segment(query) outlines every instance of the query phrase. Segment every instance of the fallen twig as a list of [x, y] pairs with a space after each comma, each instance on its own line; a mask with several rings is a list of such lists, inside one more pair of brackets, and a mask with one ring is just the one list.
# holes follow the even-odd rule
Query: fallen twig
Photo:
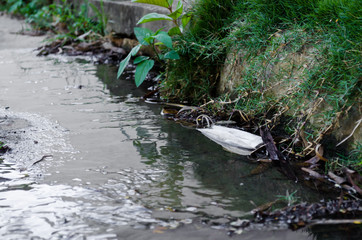
[[361, 123], [362, 121], [362, 119], [359, 120], [355, 122], [357, 123], [356, 125], [352, 131], [350, 135], [345, 138], [340, 142], [335, 146], [337, 147], [346, 141], [352, 136], [353, 136], [354, 133]]
[[53, 155], [44, 155], [41, 159], [36, 161], [29, 166], [31, 167], [35, 165], [49, 157], [53, 157]]
[[349, 169], [345, 168], [344, 171], [346, 175], [348, 180], [355, 190], [356, 191], [362, 196], [362, 190], [355, 182], [352, 177], [352, 174], [356, 173], [355, 172]]
[[290, 166], [288, 158], [281, 153], [277, 148], [275, 144], [272, 136], [268, 128], [265, 127], [260, 129], [261, 136], [264, 143], [269, 156], [271, 160], [280, 162], [279, 163], [282, 171], [288, 178], [297, 182], [298, 180], [291, 166]]

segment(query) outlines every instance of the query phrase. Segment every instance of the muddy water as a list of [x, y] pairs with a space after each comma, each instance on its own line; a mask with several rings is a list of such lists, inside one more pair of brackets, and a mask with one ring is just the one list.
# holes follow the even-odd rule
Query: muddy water
[[[250, 174], [257, 165], [251, 163], [244, 157], [229, 153], [193, 129], [189, 129], [163, 118], [160, 114], [162, 106], [146, 103], [140, 99], [146, 89], [135, 88], [133, 81], [126, 79], [116, 80], [116, 68], [102, 65], [94, 65], [85, 59], [54, 56], [37, 58], [33, 49], [36, 44], [35, 39], [8, 33], [19, 27], [18, 22], [0, 16], [0, 24], [13, 27], [3, 28], [0, 49], [0, 141], [4, 142], [13, 150], [3, 155], [0, 165], [0, 239], [186, 239], [225, 239], [227, 235], [222, 226], [235, 217], [246, 218], [254, 207], [274, 200], [280, 195], [294, 192], [299, 201], [315, 201], [323, 197], [286, 179], [272, 168], [258, 175]], [[310, 239], [308, 232], [290, 232], [279, 225], [280, 231], [253, 231], [234, 236], [235, 239], [290, 239]], [[213, 229], [210, 223], [216, 223]]]

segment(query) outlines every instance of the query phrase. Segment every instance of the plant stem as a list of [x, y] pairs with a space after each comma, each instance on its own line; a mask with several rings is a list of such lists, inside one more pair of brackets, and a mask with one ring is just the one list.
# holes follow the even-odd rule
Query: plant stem
[[153, 49], [157, 57], [157, 60], [160, 64], [162, 62], [157, 50], [155, 46], [155, 41], [153, 41], [152, 44]]

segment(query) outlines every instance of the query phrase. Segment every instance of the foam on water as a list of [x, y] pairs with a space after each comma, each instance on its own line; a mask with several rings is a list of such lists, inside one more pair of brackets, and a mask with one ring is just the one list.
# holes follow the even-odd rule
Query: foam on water
[[48, 162], [55, 156], [58, 158], [66, 156], [68, 157], [75, 153], [75, 151], [66, 139], [67, 130], [46, 118], [36, 114], [16, 112], [0, 109], [0, 131], [0, 141], [4, 142], [11, 150], [1, 156], [5, 163], [13, 164], [13, 167], [23, 171], [34, 169], [29, 173], [36, 173], [35, 169], [39, 169], [37, 165], [58, 164], [60, 162], [54, 163]]
[[[146, 228], [151, 224], [158, 224], [162, 222], [152, 218], [150, 210], [132, 201], [129, 197], [136, 193], [131, 184], [125, 184], [121, 186], [117, 183], [108, 185], [111, 189], [107, 189], [107, 185], [98, 187], [80, 187], [61, 184], [57, 185], [37, 184], [42, 178], [47, 166], [61, 164], [61, 159], [70, 160], [77, 153], [69, 143], [67, 137], [68, 131], [57, 124], [42, 116], [35, 114], [14, 112], [6, 110], [0, 110], [0, 116], [3, 116], [0, 123], [1, 141], [5, 143], [11, 150], [1, 156], [2, 160], [0, 167], [0, 223], [0, 236], [4, 239], [28, 239], [33, 237], [43, 239], [80, 239], [86, 236], [92, 235], [92, 239], [113, 239], [116, 235], [111, 233], [104, 235], [105, 227], [110, 231], [118, 226], [125, 225]], [[137, 175], [137, 185], [147, 182], [146, 178]], [[52, 156], [38, 163], [37, 162], [45, 156]], [[73, 181], [82, 181], [80, 178]], [[115, 190], [115, 194], [109, 194]]]

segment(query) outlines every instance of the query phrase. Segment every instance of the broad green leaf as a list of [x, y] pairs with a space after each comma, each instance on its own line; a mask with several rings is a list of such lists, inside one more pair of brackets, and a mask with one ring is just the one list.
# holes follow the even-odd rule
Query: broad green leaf
[[154, 60], [147, 59], [149, 60], [146, 60], [137, 65], [136, 69], [135, 78], [135, 83], [137, 87], [138, 87], [142, 84], [146, 77], [148, 73], [152, 68], [154, 64]]
[[153, 35], [154, 34], [152, 30], [145, 28], [141, 28], [135, 27], [134, 30], [135, 35], [139, 43], [143, 45], [150, 45], [149, 41], [147, 41], [149, 37]]
[[131, 56], [131, 53], [129, 53], [127, 57], [121, 61], [117, 74], [117, 78], [119, 78], [122, 74], [124, 70], [128, 64], [130, 60]]
[[174, 0], [167, 0], [167, 1], [170, 7], [171, 6], [172, 6]]
[[138, 64], [150, 58], [148, 57], [144, 56], [140, 56], [136, 58], [133, 62], [134, 64]]
[[164, 55], [165, 60], [166, 59], [176, 60], [180, 59], [180, 57], [178, 53], [176, 51], [172, 50], [168, 52]]
[[119, 78], [122, 74], [124, 70], [128, 64], [130, 60], [131, 56], [132, 56], [136, 55], [139, 50], [141, 46], [141, 44], [139, 44], [133, 48], [127, 56], [126, 58], [121, 61], [117, 74], [117, 78]]
[[141, 47], [143, 45], [139, 44], [137, 46], [133, 47], [133, 48], [130, 53], [132, 56], [135, 56]]
[[132, 0], [132, 2], [143, 3], [154, 5], [160, 6], [162, 7], [169, 8], [170, 4], [169, 6], [169, 0]]
[[162, 31], [160, 32], [156, 35], [153, 37], [155, 38], [169, 48], [173, 48], [172, 43], [172, 38], [165, 32]]
[[171, 21], [174, 19], [168, 16], [163, 14], [154, 13], [150, 13], [146, 15], [141, 18], [137, 23], [137, 25], [139, 24], [155, 21], [164, 20]]
[[176, 20], [177, 19], [180, 17], [183, 11], [183, 5], [181, 1], [182, 0], [179, 0], [176, 10], [167, 16], [171, 17], [171, 18]]
[[192, 16], [191, 14], [186, 14], [182, 16], [181, 20], [183, 29], [185, 29], [185, 28], [189, 22], [191, 20]]
[[156, 35], [164, 29], [166, 27], [163, 27], [159, 29], [153, 34]]
[[179, 27], [175, 27], [171, 28], [168, 32], [168, 35], [171, 36], [177, 35], [181, 35], [181, 31], [180, 31]]
[[144, 40], [148, 43], [150, 44], [148, 45], [152, 45], [154, 41], [154, 37], [152, 35], [150, 36], [145, 38]]

